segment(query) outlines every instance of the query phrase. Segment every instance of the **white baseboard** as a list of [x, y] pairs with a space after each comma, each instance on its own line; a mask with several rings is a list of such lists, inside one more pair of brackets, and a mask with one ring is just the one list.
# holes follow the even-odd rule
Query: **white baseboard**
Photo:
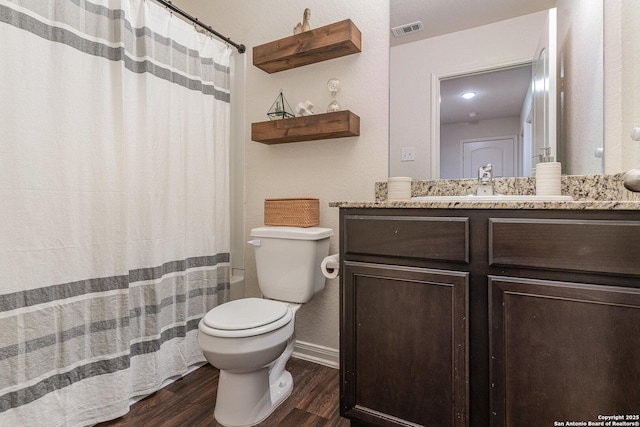
[[338, 369], [339, 367], [339, 350], [311, 343], [299, 341], [296, 342], [292, 356], [304, 360], [316, 363], [333, 368]]

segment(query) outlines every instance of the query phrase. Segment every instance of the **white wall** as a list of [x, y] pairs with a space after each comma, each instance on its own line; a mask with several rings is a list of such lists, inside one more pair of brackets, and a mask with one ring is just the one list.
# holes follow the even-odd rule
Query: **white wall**
[[640, 126], [640, 26], [637, 21], [640, 16], [640, 3], [636, 0], [606, 0], [604, 4], [605, 52], [605, 173], [610, 174], [622, 172], [634, 167], [640, 166], [640, 143], [631, 140], [630, 135], [633, 126]]
[[592, 29], [602, 27], [603, 15], [603, 0], [559, 0], [557, 4], [558, 18], [558, 63], [559, 71], [558, 88], [559, 94], [558, 119], [558, 160], [562, 162], [563, 173], [575, 175], [603, 173], [602, 159], [595, 156], [595, 149], [603, 146], [604, 134], [604, 105], [602, 101], [604, 84], [601, 74], [604, 66], [603, 59], [603, 32]]
[[[432, 125], [431, 127], [432, 78], [460, 74], [466, 72], [526, 62], [532, 60], [546, 17], [546, 11], [533, 14], [450, 34], [392, 47], [390, 55], [390, 90], [391, 94], [390, 123], [390, 176], [410, 176], [416, 179], [428, 179], [432, 178], [430, 148]], [[416, 162], [400, 162], [401, 147], [416, 147]]]
[[245, 234], [244, 219], [245, 169], [244, 165], [245, 159], [244, 141], [246, 137], [245, 105], [246, 69], [248, 65], [245, 55], [232, 55], [231, 62], [231, 88], [233, 96], [231, 115], [230, 186], [231, 216], [230, 220], [231, 226], [231, 259], [233, 276], [244, 276], [244, 238]]
[[631, 168], [640, 167], [640, 142], [631, 140], [630, 135], [633, 127], [640, 127], [640, 25], [638, 21], [640, 17], [640, 3], [636, 0], [626, 0], [624, 4], [622, 25], [624, 41], [623, 46], [623, 72], [622, 81], [624, 93], [623, 98], [623, 110], [622, 133], [624, 137], [624, 144], [622, 148], [625, 160], [622, 165], [621, 171], [625, 171]]
[[[328, 201], [349, 200], [374, 200], [374, 182], [386, 179], [388, 167], [388, 128], [389, 0], [331, 1], [273, 0], [254, 1], [243, 0], [175, 0], [175, 4], [234, 40], [247, 45], [245, 85], [245, 120], [242, 140], [233, 141], [244, 145], [245, 213], [244, 230], [246, 242], [250, 228], [263, 225], [263, 202], [266, 197], [316, 197], [320, 199], [320, 225], [336, 230], [329, 249], [333, 253], [338, 252], [338, 209], [328, 207]], [[332, 77], [340, 78], [343, 86], [337, 97], [343, 109], [350, 109], [361, 118], [361, 135], [357, 137], [274, 145], [270, 146], [250, 141], [250, 123], [268, 120], [266, 114], [281, 88], [292, 107], [302, 100], [310, 100], [315, 104], [314, 112], [324, 112], [331, 99], [325, 83]], [[307, 6], [311, 9], [311, 27], [316, 28], [348, 18], [362, 31], [362, 53], [273, 74], [268, 74], [252, 65], [252, 47], [289, 36]], [[296, 319], [297, 340], [337, 351], [339, 344], [339, 320], [338, 279], [327, 281], [326, 289], [298, 312]], [[247, 296], [259, 296], [253, 252], [244, 245]]]

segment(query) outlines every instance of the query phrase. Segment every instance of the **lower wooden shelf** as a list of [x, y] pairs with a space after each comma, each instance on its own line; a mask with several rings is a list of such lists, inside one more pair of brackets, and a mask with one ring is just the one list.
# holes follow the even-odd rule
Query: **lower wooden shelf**
[[251, 140], [266, 144], [274, 144], [345, 137], [358, 136], [360, 133], [360, 117], [350, 111], [346, 110], [342, 111], [292, 118], [254, 123], [252, 123], [252, 131]]

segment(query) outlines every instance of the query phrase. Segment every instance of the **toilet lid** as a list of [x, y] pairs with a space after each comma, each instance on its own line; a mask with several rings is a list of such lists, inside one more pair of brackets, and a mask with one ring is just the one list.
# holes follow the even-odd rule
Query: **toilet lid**
[[208, 327], [221, 330], [234, 331], [258, 328], [265, 325], [275, 322], [284, 317], [288, 310], [288, 304], [278, 301], [256, 298], [245, 298], [228, 302], [216, 307], [208, 312], [203, 319], [204, 324]]

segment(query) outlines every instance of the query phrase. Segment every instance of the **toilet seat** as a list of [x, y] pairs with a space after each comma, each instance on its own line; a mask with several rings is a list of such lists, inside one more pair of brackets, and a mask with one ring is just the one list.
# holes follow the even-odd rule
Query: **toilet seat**
[[288, 304], [279, 301], [257, 298], [244, 298], [225, 303], [210, 310], [203, 318], [203, 323], [206, 327], [206, 333], [213, 336], [234, 338], [254, 336], [270, 332], [280, 328], [289, 323], [293, 317], [293, 313]]

